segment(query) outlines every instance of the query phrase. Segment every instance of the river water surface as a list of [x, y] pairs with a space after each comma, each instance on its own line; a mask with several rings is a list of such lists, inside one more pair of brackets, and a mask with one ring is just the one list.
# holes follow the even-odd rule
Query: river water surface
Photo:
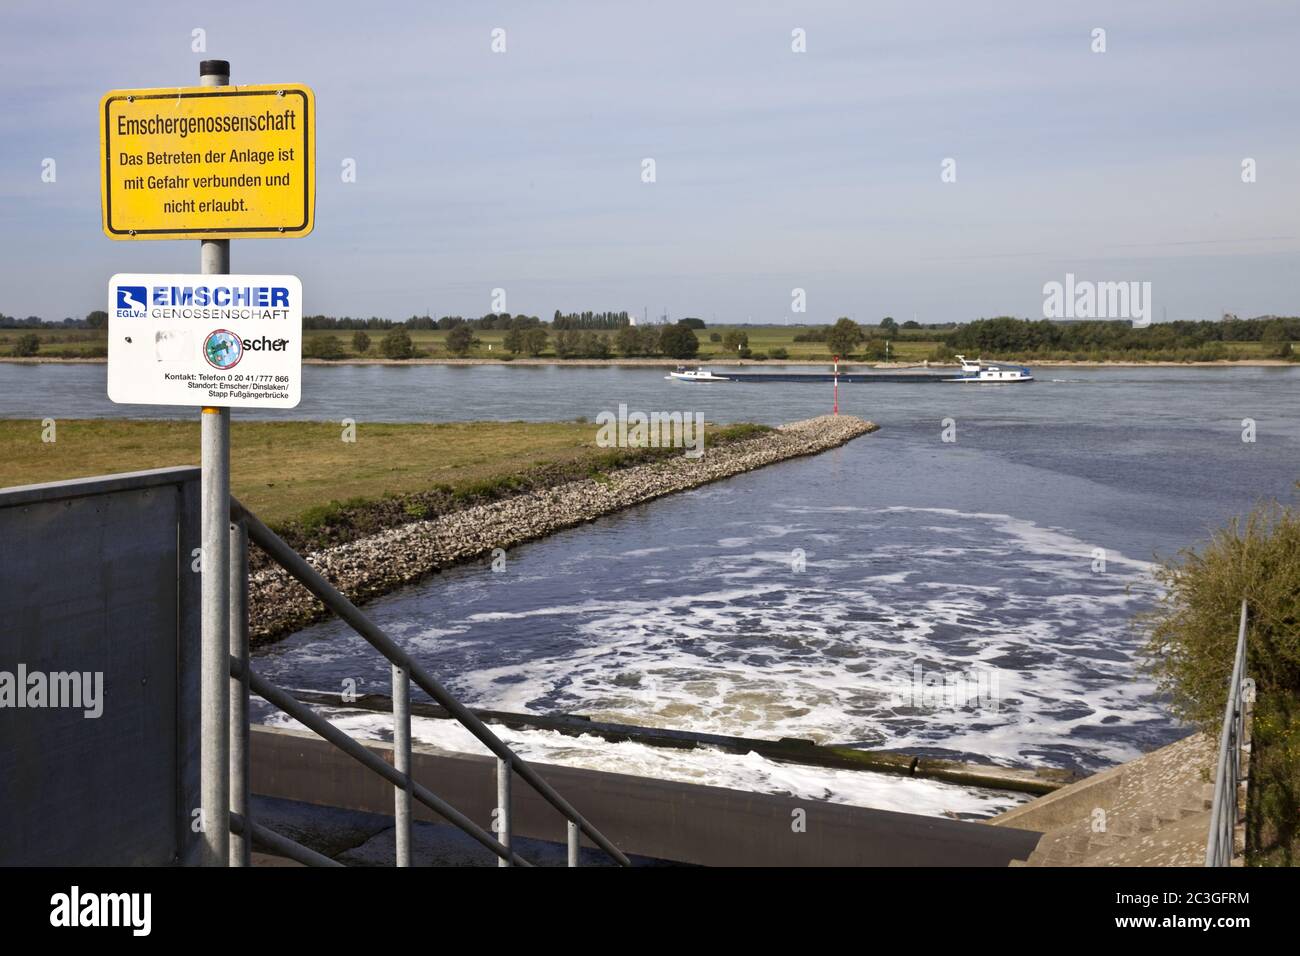
[[[1289, 501], [1300, 470], [1300, 368], [1146, 369], [1039, 369], [1036, 383], [998, 387], [895, 383], [841, 386], [840, 411], [875, 420], [883, 430], [820, 456], [788, 462], [623, 512], [514, 550], [499, 574], [486, 563], [457, 568], [373, 603], [367, 611], [472, 705], [495, 709], [578, 713], [609, 720], [756, 737], [787, 737], [1022, 765], [1098, 770], [1182, 735], [1139, 666], [1140, 635], [1130, 621], [1155, 598], [1150, 562], [1203, 539], [1209, 529], [1267, 496]], [[310, 366], [301, 408], [281, 417], [358, 420], [362, 451], [365, 421], [594, 418], [602, 410], [701, 411], [712, 421], [786, 422], [830, 411], [830, 386], [786, 383], [693, 385], [666, 382], [662, 370], [643, 368]], [[984, 816], [1016, 798], [863, 774], [791, 768], [757, 758], [674, 751], [533, 732], [506, 732], [507, 739], [532, 758], [923, 812]], [[326, 621], [261, 653], [258, 670], [282, 685], [334, 690], [353, 679], [361, 691], [387, 692], [388, 666], [346, 628]], [[84, 417], [159, 412], [107, 403], [102, 366], [0, 366], [0, 413], [8, 417]], [[447, 721], [417, 720], [416, 738], [464, 750], [478, 749]], [[339, 722], [355, 731], [385, 736], [386, 717], [339, 712]], [[1244, 419], [1254, 421], [1255, 441], [1242, 441]]]

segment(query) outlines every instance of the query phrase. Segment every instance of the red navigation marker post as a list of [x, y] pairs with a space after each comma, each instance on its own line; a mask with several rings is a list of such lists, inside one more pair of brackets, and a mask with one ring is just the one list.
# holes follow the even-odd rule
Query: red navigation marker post
[[839, 356], [834, 356], [834, 380], [833, 393], [834, 397], [833, 402], [833, 414], [838, 417], [838, 368]]

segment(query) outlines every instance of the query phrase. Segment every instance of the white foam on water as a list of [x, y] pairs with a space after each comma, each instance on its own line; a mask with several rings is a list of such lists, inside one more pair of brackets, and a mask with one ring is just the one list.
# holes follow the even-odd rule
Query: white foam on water
[[[1128, 622], [1157, 594], [1149, 563], [1109, 551], [1104, 574], [1093, 572], [1093, 547], [1077, 536], [1006, 515], [939, 509], [778, 506], [773, 509], [791, 520], [753, 525], [707, 552], [697, 543], [638, 549], [634, 576], [612, 582], [606, 576], [575, 600], [554, 601], [555, 558], [520, 556], [512, 566], [530, 596], [503, 607], [457, 601], [459, 581], [433, 624], [403, 613], [404, 642], [439, 674], [439, 652], [451, 646], [475, 649], [469, 665], [457, 665], [454, 689], [470, 706], [507, 711], [575, 713], [606, 721], [757, 738], [803, 737], [813, 741], [1018, 765], [1098, 769], [1139, 754], [1142, 727], [1172, 740], [1174, 724], [1136, 664], [1140, 638]], [[996, 798], [959, 789], [914, 797], [913, 781], [879, 780], [880, 775], [788, 767], [703, 749], [687, 752], [531, 731], [511, 733], [532, 759], [857, 803], [973, 814]], [[829, 515], [839, 533], [866, 544], [822, 559], [810, 550], [805, 572], [795, 571], [782, 541], [790, 528], [825, 529]], [[560, 555], [564, 574], [584, 581], [612, 555], [570, 548]], [[300, 664], [355, 655], [357, 645], [319, 641], [288, 652]], [[421, 738], [439, 747], [465, 749], [447, 721], [434, 721]]]
[[[1026, 794], [963, 787], [943, 782], [864, 771], [851, 771], [778, 763], [754, 753], [736, 754], [710, 749], [683, 750], [628, 742], [612, 743], [591, 735], [570, 736], [548, 730], [517, 730], [494, 724], [491, 729], [518, 755], [531, 763], [564, 765], [586, 769], [912, 813], [973, 819], [987, 818], [1027, 801]], [[454, 753], [490, 754], [478, 740], [454, 720], [412, 716], [412, 742]], [[357, 738], [391, 742], [391, 716], [345, 709], [319, 708], [338, 728]], [[274, 726], [305, 729], [293, 719], [278, 713], [267, 722]], [[570, 794], [570, 799], [580, 802], [580, 795]]]

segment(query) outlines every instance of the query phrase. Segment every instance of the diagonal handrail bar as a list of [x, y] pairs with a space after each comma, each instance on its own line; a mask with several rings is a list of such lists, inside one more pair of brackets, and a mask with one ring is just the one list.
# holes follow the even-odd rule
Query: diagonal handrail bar
[[[401, 772], [284, 690], [272, 684], [249, 668], [248, 673], [250, 690], [255, 693], [397, 787], [405, 787], [407, 782]], [[514, 865], [531, 866], [529, 862], [521, 858], [462, 813], [417, 782], [411, 780], [411, 795], [466, 833], [499, 857]], [[232, 656], [230, 662], [232, 676], [243, 678], [243, 670], [240, 660]]]
[[242, 814], [232, 811], [230, 815], [230, 826], [231, 832], [244, 837], [250, 836], [257, 842], [279, 855], [308, 866], [333, 867], [342, 867], [343, 864], [251, 820], [247, 820]]
[[[392, 663], [407, 672], [413, 681], [440, 704], [511, 770], [516, 773], [560, 813], [620, 865], [631, 866], [630, 859], [539, 775], [533, 767], [519, 757], [475, 715], [301, 556], [274, 533], [253, 513], [231, 496], [231, 520], [245, 523], [252, 540], [275, 561]], [[398, 786], [406, 786], [406, 780], [394, 781]]]

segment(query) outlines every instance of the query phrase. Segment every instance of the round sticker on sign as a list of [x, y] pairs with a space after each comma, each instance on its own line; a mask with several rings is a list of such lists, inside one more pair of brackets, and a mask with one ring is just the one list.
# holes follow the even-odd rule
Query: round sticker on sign
[[232, 332], [222, 329], [214, 331], [208, 335], [204, 342], [203, 350], [205, 359], [212, 367], [224, 370], [232, 368], [239, 362], [243, 354], [243, 344], [239, 336]]

